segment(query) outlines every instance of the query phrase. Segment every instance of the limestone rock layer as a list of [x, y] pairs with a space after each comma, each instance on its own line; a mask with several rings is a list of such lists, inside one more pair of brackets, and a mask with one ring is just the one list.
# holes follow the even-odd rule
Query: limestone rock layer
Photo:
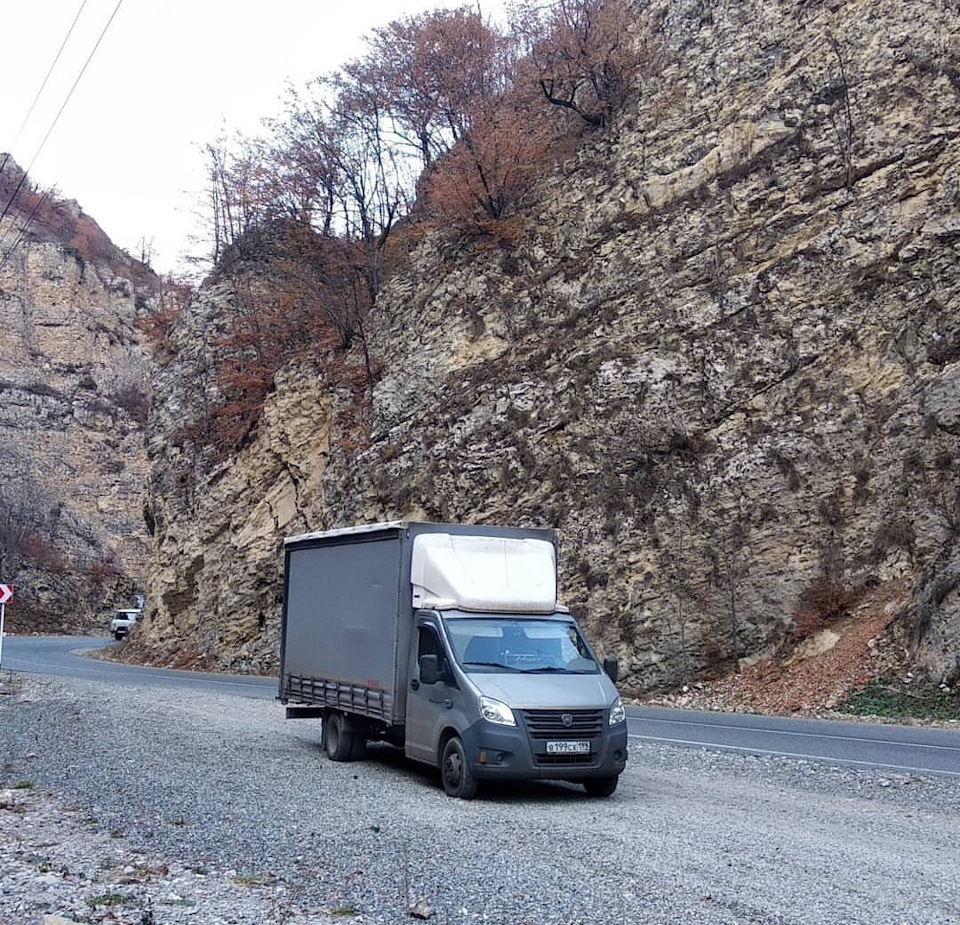
[[[147, 470], [144, 436], [151, 391], [149, 363], [141, 347], [135, 320], [156, 293], [156, 279], [147, 268], [117, 249], [75, 203], [50, 203], [50, 214], [22, 210], [15, 199], [0, 227], [0, 581], [14, 586], [14, 601], [7, 609], [7, 631], [107, 629], [111, 608], [132, 606], [145, 587], [150, 539], [143, 520], [143, 496]], [[13, 162], [0, 154], [5, 205], [22, 174]]]
[[368, 325], [369, 346], [383, 366], [358, 442], [343, 388], [320, 361], [283, 370], [251, 444], [212, 470], [167, 436], [189, 416], [204, 335], [224, 312], [225, 296], [212, 285], [194, 302], [177, 329], [181, 353], [160, 372], [149, 507], [156, 526], [146, 633], [151, 642], [182, 646], [221, 666], [269, 670], [276, 666], [284, 534], [389, 519], [551, 525], [561, 530], [561, 597], [583, 620], [602, 654], [619, 656], [627, 691], [666, 687], [771, 652], [885, 582], [909, 588], [897, 626], [913, 661], [943, 678], [960, 673], [958, 574], [960, 381], [960, 16], [952, 3], [684, 0], [636, 4], [638, 29], [652, 30], [663, 64], [639, 83], [627, 113], [541, 182], [514, 239], [498, 246], [437, 236], [419, 246], [410, 271], [392, 279]]

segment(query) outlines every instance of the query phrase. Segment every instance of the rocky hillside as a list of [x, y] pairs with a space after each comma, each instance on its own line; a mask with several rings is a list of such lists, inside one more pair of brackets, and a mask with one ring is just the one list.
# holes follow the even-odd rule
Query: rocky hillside
[[866, 593], [891, 583], [904, 591], [888, 615], [912, 661], [944, 679], [960, 675], [960, 473], [957, 460], [960, 408], [960, 20], [954, 3], [646, 0], [636, 5], [638, 29], [655, 35], [660, 61], [636, 87], [631, 110], [542, 183], [517, 232], [495, 244], [434, 235], [417, 249], [412, 270], [392, 280], [367, 329], [372, 352], [383, 364], [371, 407], [360, 412], [342, 367], [297, 365], [281, 372], [251, 444], [213, 467], [182, 434], [202, 412], [196, 384], [231, 299], [223, 282], [208, 286], [171, 331], [172, 351], [158, 375], [149, 510], [156, 529], [142, 642], [225, 667], [269, 670], [276, 663], [283, 535], [356, 523], [401, 518], [552, 525], [561, 529], [562, 597], [584, 620], [603, 654], [619, 656], [627, 691], [648, 691], [723, 672], [740, 660], [770, 654], [853, 612]]
[[18, 167], [7, 159], [0, 181], [4, 205], [21, 188], [0, 228], [0, 570], [4, 581], [15, 586], [15, 602], [7, 611], [7, 631], [105, 629], [110, 608], [131, 605], [133, 594], [144, 589], [149, 543], [143, 517], [143, 488], [147, 472], [144, 434], [150, 397], [149, 364], [140, 347], [135, 322], [157, 291], [158, 281], [148, 269], [117, 249], [76, 203], [49, 200], [33, 189]]

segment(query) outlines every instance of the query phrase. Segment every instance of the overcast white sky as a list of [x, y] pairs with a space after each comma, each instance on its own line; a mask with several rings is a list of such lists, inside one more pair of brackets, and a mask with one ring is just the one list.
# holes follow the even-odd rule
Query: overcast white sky
[[[315, 76], [331, 71], [363, 50], [363, 39], [373, 28], [428, 9], [462, 5], [456, 0], [269, 0], [260, 4], [211, 0], [119, 0], [85, 0], [3, 0], [0, 24], [5, 39], [0, 56], [0, 152], [9, 152], [40, 186], [54, 186], [62, 198], [75, 199], [118, 245], [138, 257], [141, 241], [153, 242], [153, 267], [163, 273], [177, 268], [183, 253], [203, 253], [204, 246], [189, 242], [197, 232], [195, 214], [203, 197], [203, 145], [234, 129], [255, 134], [263, 118], [278, 114], [287, 81], [299, 87]], [[26, 117], [79, 11], [78, 21], [32, 113]], [[117, 13], [58, 119], [58, 113], [115, 9]], [[500, 8], [499, 2], [483, 2], [485, 13]]]

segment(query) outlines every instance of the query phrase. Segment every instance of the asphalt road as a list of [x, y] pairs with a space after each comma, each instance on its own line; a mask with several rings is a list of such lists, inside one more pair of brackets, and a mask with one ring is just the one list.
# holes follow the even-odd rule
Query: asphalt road
[[[629, 707], [628, 718], [631, 741], [640, 744], [645, 741], [748, 755], [776, 756], [840, 766], [871, 768], [900, 773], [960, 778], [960, 728], [952, 729], [787, 718], [646, 707]], [[276, 679], [133, 667], [83, 656], [83, 651], [114, 644], [112, 639], [99, 637], [6, 637], [3, 644], [2, 669], [33, 674], [104, 680], [145, 688], [166, 687], [228, 693], [251, 698], [272, 699], [277, 695]]]
[[936, 774], [960, 778], [960, 726], [954, 729], [867, 723], [799, 719], [743, 714], [730, 714], [672, 709], [639, 708], [628, 710], [631, 738], [755, 755], [769, 755], [848, 766], [858, 766], [914, 774]]
[[277, 680], [269, 678], [206, 673], [139, 667], [108, 661], [84, 655], [92, 650], [114, 645], [113, 637], [78, 637], [56, 636], [22, 637], [14, 636], [4, 638], [1, 669], [32, 674], [108, 681], [144, 688], [152, 687], [191, 688], [208, 692], [219, 691], [230, 694], [267, 699], [275, 698], [277, 694]]

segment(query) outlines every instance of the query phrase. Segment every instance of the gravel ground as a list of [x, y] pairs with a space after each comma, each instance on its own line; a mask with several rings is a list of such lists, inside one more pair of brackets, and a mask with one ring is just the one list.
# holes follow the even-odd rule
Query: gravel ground
[[589, 800], [577, 786], [542, 784], [488, 789], [470, 803], [446, 798], [435, 773], [410, 764], [391, 748], [375, 748], [362, 764], [333, 764], [321, 756], [317, 721], [284, 721], [282, 708], [273, 701], [134, 688], [97, 682], [30, 679], [0, 698], [0, 925], [53, 925], [64, 921], [172, 925], [183, 923], [409, 923], [424, 915], [436, 923], [699, 925], [703, 923], [918, 925], [960, 924], [960, 782], [653, 745], [634, 746], [617, 794], [607, 800]]

